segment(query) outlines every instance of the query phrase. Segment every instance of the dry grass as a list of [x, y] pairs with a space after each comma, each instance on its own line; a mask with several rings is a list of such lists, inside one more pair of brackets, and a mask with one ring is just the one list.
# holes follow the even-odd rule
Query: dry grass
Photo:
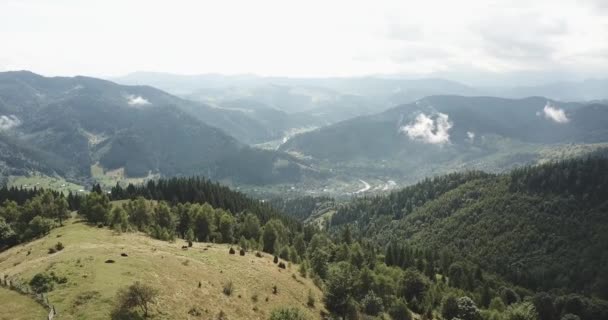
[[[61, 319], [107, 319], [113, 306], [117, 290], [136, 281], [141, 281], [160, 290], [160, 295], [153, 308], [153, 314], [155, 319], [208, 319], [222, 311], [231, 319], [267, 319], [272, 310], [280, 306], [298, 306], [313, 319], [320, 319], [318, 303], [316, 309], [309, 309], [306, 304], [309, 288], [318, 298], [322, 294], [309, 279], [294, 280], [291, 275], [298, 267], [294, 264], [290, 270], [280, 270], [272, 261], [271, 254], [258, 259], [251, 251], [244, 256], [228, 254], [229, 246], [196, 242], [190, 250], [181, 250], [182, 242], [170, 243], [152, 239], [142, 234], [129, 233], [117, 234], [110, 230], [90, 227], [80, 222], [70, 221], [66, 226], [53, 230], [50, 235], [30, 243], [18, 246], [0, 254], [0, 270], [4, 273], [28, 281], [35, 273], [54, 271], [57, 275], [68, 277], [68, 283], [56, 286], [55, 290], [49, 293], [49, 300], [56, 305]], [[48, 255], [48, 247], [56, 242], [59, 234], [66, 249], [54, 254]], [[230, 296], [223, 294], [224, 283], [233, 282], [234, 290]], [[194, 307], [203, 313], [198, 317], [187, 314]], [[22, 303], [16, 300], [12, 308], [22, 307]], [[278, 289], [278, 295], [272, 294], [274, 284]], [[103, 263], [109, 259], [116, 260], [113, 264]], [[257, 303], [250, 297], [258, 295]], [[127, 253], [129, 257], [121, 257], [122, 252]], [[31, 248], [31, 255], [26, 254]]]
[[27, 297], [13, 291], [0, 287], [0, 300], [1, 304], [0, 311], [0, 320], [16, 320], [43, 319], [47, 316], [48, 312], [39, 304]]

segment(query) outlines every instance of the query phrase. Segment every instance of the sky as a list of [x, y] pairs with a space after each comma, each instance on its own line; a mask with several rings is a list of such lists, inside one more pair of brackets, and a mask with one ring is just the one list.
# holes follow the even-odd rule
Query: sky
[[85, 75], [103, 77], [114, 77], [137, 71], [150, 71], [189, 74], [213, 73], [303, 77], [394, 75], [406, 77], [442, 77], [467, 82], [552, 81], [608, 77], [608, 0], [469, 0], [450, 1], [426, 0], [378, 0], [368, 1], [348, 0], [254, 0], [191, 1], [119, 0], [90, 1], [78, 0], [0, 0], [0, 71], [25, 69], [45, 75]]

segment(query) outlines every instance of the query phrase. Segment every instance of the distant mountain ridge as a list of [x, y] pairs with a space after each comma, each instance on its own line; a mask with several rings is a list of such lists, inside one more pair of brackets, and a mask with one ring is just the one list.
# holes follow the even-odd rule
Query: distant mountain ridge
[[[159, 173], [165, 175], [188, 175], [199, 174], [218, 179], [232, 179], [246, 183], [267, 183], [279, 180], [298, 180], [300, 167], [288, 156], [272, 152], [252, 149], [220, 129], [229, 130], [222, 124], [237, 119], [219, 110], [172, 96], [155, 88], [144, 86], [123, 86], [104, 80], [85, 77], [66, 78], [62, 77], [48, 78], [24, 71], [0, 73], [0, 147], [2, 151], [0, 159], [5, 175], [12, 172], [21, 173], [33, 170], [83, 180], [90, 177], [91, 166], [98, 163], [105, 169], [123, 168], [129, 176], [144, 176], [150, 173]], [[216, 125], [211, 126], [193, 116], [188, 110], [196, 108], [209, 111], [209, 121]], [[281, 167], [275, 167], [274, 162], [283, 159]]]

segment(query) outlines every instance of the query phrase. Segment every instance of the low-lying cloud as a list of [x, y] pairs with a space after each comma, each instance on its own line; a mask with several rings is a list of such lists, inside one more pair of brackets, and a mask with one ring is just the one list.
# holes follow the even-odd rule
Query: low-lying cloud
[[474, 132], [468, 131], [467, 132], [467, 137], [469, 141], [470, 142], [474, 142], [475, 136], [476, 136]]
[[21, 120], [15, 116], [13, 115], [5, 116], [7, 115], [1, 115], [0, 118], [0, 131], [9, 130], [20, 125], [21, 124]]
[[544, 106], [543, 111], [545, 118], [549, 119], [557, 123], [565, 123], [569, 122], [569, 120], [564, 110], [556, 107], [548, 103]]
[[431, 144], [441, 144], [448, 143], [450, 138], [449, 131], [453, 125], [449, 120], [448, 114], [440, 113], [429, 116], [423, 113], [420, 113], [413, 122], [400, 128], [400, 131], [406, 133], [409, 138], [413, 140]]
[[149, 101], [141, 96], [139, 96], [129, 95], [128, 97], [127, 95], [128, 103], [129, 105], [134, 106], [138, 106], [149, 105], [150, 103]]

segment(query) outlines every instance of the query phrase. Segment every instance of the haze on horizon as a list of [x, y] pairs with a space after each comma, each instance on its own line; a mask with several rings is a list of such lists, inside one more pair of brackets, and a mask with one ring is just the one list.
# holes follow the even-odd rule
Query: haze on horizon
[[111, 0], [99, 2], [68, 0], [49, 1], [37, 0], [6, 0], [0, 3], [0, 38], [4, 47], [0, 52], [0, 71], [25, 69], [46, 75], [84, 75], [102, 77], [114, 77], [137, 71], [149, 71], [188, 74], [213, 73], [308, 77], [379, 75], [398, 75], [406, 77], [441, 77], [473, 84], [524, 84], [608, 77], [608, 4], [601, 0], [563, 0], [558, 7], [548, 0], [528, 1], [521, 0], [413, 1], [394, 0], [366, 1], [275, 1], [125, 1]]

